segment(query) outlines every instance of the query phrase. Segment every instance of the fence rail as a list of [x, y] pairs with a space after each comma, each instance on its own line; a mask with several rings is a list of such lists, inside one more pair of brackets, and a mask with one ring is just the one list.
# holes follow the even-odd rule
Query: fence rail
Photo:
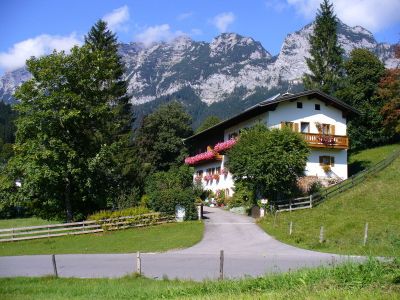
[[135, 227], [141, 227], [165, 223], [171, 222], [175, 222], [175, 216], [163, 215], [156, 213], [151, 213], [135, 216], [129, 216], [110, 219], [77, 222], [71, 223], [56, 224], [39, 226], [22, 227], [16, 228], [0, 229], [0, 242], [7, 242], [55, 237], [71, 235], [76, 235], [109, 231], [118, 230]]
[[379, 162], [371, 167], [364, 170], [356, 174], [341, 182], [331, 186], [319, 192], [313, 194], [309, 196], [293, 199], [288, 199], [279, 201], [274, 203], [276, 211], [280, 212], [285, 211], [292, 211], [294, 210], [311, 208], [319, 204], [327, 199], [351, 188], [361, 183], [370, 176], [375, 174], [385, 168], [400, 156], [400, 149], [393, 153], [385, 159]]

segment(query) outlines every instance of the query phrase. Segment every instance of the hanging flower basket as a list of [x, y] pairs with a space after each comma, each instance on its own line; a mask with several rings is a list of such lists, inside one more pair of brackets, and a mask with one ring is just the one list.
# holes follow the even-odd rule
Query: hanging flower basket
[[227, 176], [229, 172], [227, 168], [223, 168], [221, 171], [221, 175], [222, 174], [225, 176]]
[[204, 180], [207, 182], [212, 181], [213, 177], [213, 176], [209, 174], [204, 176]]
[[204, 152], [191, 157], [187, 157], [185, 160], [185, 164], [192, 165], [194, 165], [202, 161], [204, 161], [214, 159], [215, 155], [216, 154], [212, 151], [206, 151], [208, 152]]
[[200, 183], [202, 182], [202, 176], [198, 175], [196, 176], [195, 177], [195, 182], [199, 184]]
[[218, 180], [219, 180], [220, 177], [219, 174], [214, 174], [213, 177], [213, 179]]
[[214, 151], [219, 152], [221, 152], [229, 149], [234, 145], [236, 144], [237, 140], [234, 138], [233, 138], [226, 141], [218, 143], [214, 146]]
[[326, 145], [333, 145], [335, 144], [335, 140], [334, 137], [333, 137], [329, 135], [321, 135], [318, 137], [318, 141], [323, 144]]

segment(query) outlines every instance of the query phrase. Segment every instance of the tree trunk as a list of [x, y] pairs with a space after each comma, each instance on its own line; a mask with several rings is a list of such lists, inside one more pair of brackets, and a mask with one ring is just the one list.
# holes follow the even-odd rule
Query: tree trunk
[[73, 218], [72, 209], [70, 198], [70, 182], [68, 178], [66, 179], [65, 188], [65, 199], [66, 216], [67, 222], [71, 222]]

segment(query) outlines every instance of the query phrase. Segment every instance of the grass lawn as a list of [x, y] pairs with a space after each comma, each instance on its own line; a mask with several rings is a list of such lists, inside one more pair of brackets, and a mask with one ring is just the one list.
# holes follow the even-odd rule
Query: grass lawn
[[[326, 252], [365, 255], [400, 256], [400, 158], [397, 158], [392, 164], [382, 171], [368, 179], [359, 185], [333, 198], [329, 199], [315, 208], [289, 212], [278, 213], [275, 226], [273, 216], [269, 215], [259, 223], [264, 230], [279, 240], [299, 247]], [[364, 227], [367, 221], [369, 225], [367, 246], [363, 247]], [[324, 226], [325, 236], [325, 243], [319, 244], [319, 234], [320, 226]], [[293, 221], [293, 234], [289, 237], [289, 223]], [[358, 157], [370, 157], [364, 153], [360, 153]], [[376, 150], [367, 150], [371, 153]], [[381, 156], [379, 160], [385, 157]]]
[[384, 159], [392, 153], [400, 148], [400, 144], [393, 144], [369, 149], [349, 154], [349, 161], [348, 165], [349, 171], [349, 176], [353, 175], [379, 162]]
[[40, 218], [35, 217], [31, 217], [29, 218], [25, 218], [5, 219], [0, 219], [0, 229], [11, 228], [23, 227], [36, 226], [61, 223], [57, 221], [50, 221], [44, 220]]
[[229, 281], [211, 281], [199, 282], [168, 280], [152, 280], [140, 277], [130, 276], [118, 279], [70, 279], [49, 277], [39, 278], [12, 278], [0, 279], [0, 295], [2, 300], [11, 299], [106, 299], [303, 299], [398, 299], [400, 292], [400, 262], [384, 263], [371, 260], [362, 265], [349, 264], [328, 268], [322, 268], [304, 270], [283, 274], [266, 276], [258, 278]]
[[72, 236], [58, 237], [46, 239], [0, 243], [0, 256], [11, 255], [42, 254], [62, 254], [85, 253], [130, 253], [138, 251], [144, 252], [163, 251], [178, 248], [185, 248], [195, 244], [201, 240], [203, 235], [204, 223], [197, 221], [189, 221], [191, 222], [171, 223], [148, 227], [129, 229], [111, 232]]

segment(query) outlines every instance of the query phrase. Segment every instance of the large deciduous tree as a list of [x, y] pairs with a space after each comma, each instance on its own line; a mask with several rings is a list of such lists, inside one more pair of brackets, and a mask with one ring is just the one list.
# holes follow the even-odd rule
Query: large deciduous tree
[[198, 133], [203, 131], [221, 122], [221, 120], [219, 117], [211, 115], [212, 116], [209, 116], [205, 119], [204, 120], [196, 130], [195, 132]]
[[253, 191], [259, 197], [267, 197], [272, 200], [288, 197], [295, 191], [297, 178], [303, 176], [309, 152], [309, 149], [306, 143], [299, 133], [296, 133], [287, 128], [279, 129], [268, 129], [265, 125], [259, 124], [254, 127], [243, 132], [240, 136], [238, 141], [232, 149], [228, 151], [228, 167], [233, 176], [235, 181]]
[[183, 139], [189, 136], [193, 133], [191, 126], [191, 118], [180, 103], [174, 101], [161, 106], [155, 111], [144, 118], [141, 126], [138, 131], [135, 142], [142, 164], [143, 169], [150, 173], [154, 171], [165, 171], [174, 166], [178, 166], [182, 164], [187, 153], [187, 151], [183, 143]]
[[338, 22], [334, 13], [333, 6], [328, 0], [324, 0], [320, 5], [320, 9], [318, 10], [314, 24], [314, 32], [309, 36], [310, 48], [310, 53], [311, 57], [305, 59], [310, 72], [305, 74], [304, 73], [303, 82], [306, 89], [318, 89], [328, 94], [332, 94], [338, 89], [343, 72], [343, 50], [338, 42], [337, 31]]
[[337, 91], [336, 96], [346, 102], [358, 109], [362, 114], [349, 121], [348, 126], [348, 131], [350, 138], [352, 149], [360, 149], [378, 145], [386, 142], [390, 139], [391, 135], [384, 131], [383, 124], [383, 119], [380, 112], [384, 103], [377, 95], [378, 85], [382, 77], [385, 72], [385, 68], [383, 64], [376, 55], [366, 49], [354, 49], [350, 54], [349, 60], [345, 64], [346, 77], [344, 81], [341, 89]]
[[16, 106], [19, 116], [16, 123], [17, 129], [15, 156], [10, 162], [10, 169], [15, 178], [22, 179], [22, 187], [18, 189], [20, 198], [37, 215], [47, 218], [81, 219], [87, 214], [107, 206], [107, 204], [112, 203], [120, 185], [119, 164], [116, 154], [121, 150], [120, 134], [130, 126], [128, 114], [121, 114], [118, 108], [122, 104], [126, 103], [124, 83], [121, 79], [121, 65], [116, 50], [115, 41], [111, 41], [111, 49], [105, 49], [95, 43], [89, 43], [90, 35], [85, 46], [74, 47], [69, 55], [60, 51], [39, 59], [33, 58], [27, 61], [27, 66], [33, 78], [23, 84], [14, 95], [22, 102]]
[[[383, 117], [383, 123], [386, 132], [395, 133], [400, 138], [400, 69], [398, 65], [397, 67], [392, 69], [386, 70], [384, 75], [379, 83], [378, 93], [378, 97], [385, 103], [381, 110], [381, 113]], [[396, 58], [400, 59], [400, 45], [397, 45], [395, 53]]]

